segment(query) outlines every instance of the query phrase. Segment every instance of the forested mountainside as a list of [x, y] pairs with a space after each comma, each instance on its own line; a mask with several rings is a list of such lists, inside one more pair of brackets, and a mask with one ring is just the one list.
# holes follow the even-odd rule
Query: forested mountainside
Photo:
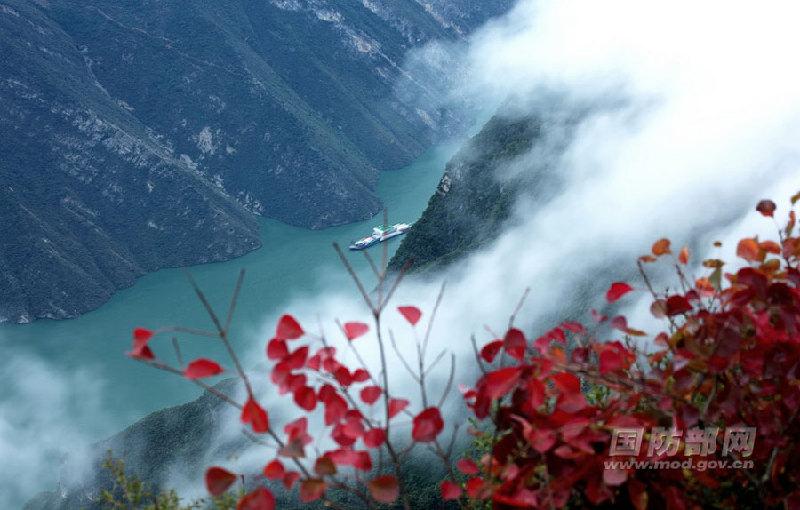
[[382, 207], [374, 192], [379, 170], [403, 167], [434, 141], [446, 123], [447, 112], [424, 110], [397, 98], [393, 91], [406, 50], [436, 38], [458, 38], [487, 17], [508, 8], [510, 1], [320, 0], [223, 1], [3, 0], [0, 4], [0, 172], [0, 322], [72, 317], [101, 305], [117, 289], [130, 285], [136, 277], [159, 268], [228, 259], [260, 245], [255, 214], [314, 229], [367, 218]]
[[425, 271], [445, 266], [493, 240], [500, 234], [502, 225], [509, 219], [519, 193], [522, 189], [534, 196], [546, 196], [553, 191], [556, 181], [547, 171], [546, 163], [533, 160], [519, 162], [524, 168], [508, 171], [516, 159], [530, 153], [538, 143], [544, 143], [545, 120], [538, 116], [518, 116], [511, 114], [497, 114], [448, 163], [444, 174], [424, 213], [405, 237], [389, 265], [396, 270], [410, 262], [412, 270]]

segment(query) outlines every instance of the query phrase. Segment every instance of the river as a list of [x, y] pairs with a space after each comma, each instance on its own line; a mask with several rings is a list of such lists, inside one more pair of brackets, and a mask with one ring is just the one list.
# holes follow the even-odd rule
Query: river
[[[198, 389], [181, 378], [155, 370], [130, 359], [123, 354], [130, 348], [132, 328], [139, 326], [155, 328], [169, 324], [208, 329], [212, 325], [189, 286], [183, 269], [164, 269], [140, 278], [132, 287], [119, 292], [104, 306], [78, 318], [64, 321], [43, 320], [23, 325], [3, 325], [0, 329], [0, 347], [7, 356], [2, 375], [7, 390], [0, 392], [0, 408], [8, 413], [21, 409], [16, 426], [25, 427], [24, 409], [35, 404], [38, 388], [61, 384], [92, 387], [49, 388], [41, 405], [56, 406], [52, 418], [79, 427], [84, 438], [98, 440], [120, 430], [153, 411], [190, 400], [198, 396]], [[263, 247], [238, 259], [188, 268], [214, 305], [224, 309], [239, 271], [245, 267], [247, 275], [231, 333], [238, 349], [244, 351], [267, 342], [262, 332], [266, 321], [282, 313], [290, 301], [323, 292], [332, 271], [343, 271], [331, 244], [336, 241], [343, 245], [367, 234], [381, 219], [376, 218], [367, 221], [315, 231], [293, 227], [271, 220], [262, 220]], [[389, 210], [390, 222], [413, 222], [420, 216], [457, 144], [448, 144], [427, 152], [407, 168], [383, 173], [377, 190]], [[226, 360], [211, 340], [202, 338], [182, 343], [186, 358], [202, 354], [220, 354], [219, 359]], [[153, 344], [155, 351], [168, 354], [172, 347], [167, 340], [157, 339]], [[368, 271], [365, 258], [351, 257], [359, 271]], [[399, 238], [389, 242], [390, 255], [397, 249]], [[87, 412], [85, 399], [94, 399], [91, 410]], [[49, 400], [62, 397], [73, 401], [53, 403]], [[376, 258], [380, 257], [380, 248], [373, 248]], [[15, 440], [0, 436], [0, 443]], [[36, 427], [38, 422], [31, 418], [30, 427]], [[41, 370], [25, 368], [31, 363]], [[44, 481], [50, 473], [40, 473]], [[9, 358], [18, 361], [9, 366]], [[38, 379], [26, 384], [26, 378]]]

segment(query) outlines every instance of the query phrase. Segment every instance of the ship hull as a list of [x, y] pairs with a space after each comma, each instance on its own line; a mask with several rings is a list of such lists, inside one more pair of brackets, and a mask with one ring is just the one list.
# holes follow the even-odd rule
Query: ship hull
[[350, 244], [348, 248], [352, 251], [360, 251], [364, 250], [398, 236], [400, 236], [406, 233], [410, 227], [410, 225], [403, 225], [402, 227], [390, 232], [380, 235], [374, 235], [370, 238], [366, 238], [354, 243]]

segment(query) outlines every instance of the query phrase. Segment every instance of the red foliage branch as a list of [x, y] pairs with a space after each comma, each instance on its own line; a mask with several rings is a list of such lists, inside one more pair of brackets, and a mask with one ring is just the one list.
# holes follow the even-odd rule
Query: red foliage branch
[[[423, 314], [416, 306], [397, 307], [416, 337], [416, 360], [405, 359], [391, 332], [387, 343], [382, 325], [383, 314], [404, 273], [400, 272], [389, 285], [385, 252], [380, 268], [366, 255], [379, 282], [377, 299], [369, 294], [339, 247], [334, 246], [372, 314], [373, 324], [358, 322], [336, 323], [360, 366], [346, 366], [324, 336], [308, 333], [292, 315], [282, 316], [265, 353], [274, 364], [269, 378], [280, 394], [291, 395], [300, 416], [278, 432], [253, 394], [252, 388], [226, 336], [241, 283], [240, 278], [224, 325], [193, 281], [197, 294], [218, 329], [213, 333], [177, 327], [158, 331], [135, 329], [131, 357], [183, 376], [242, 410], [241, 419], [257, 435], [266, 434], [273, 440], [277, 455], [262, 469], [265, 479], [280, 480], [288, 489], [297, 484], [302, 502], [321, 500], [328, 506], [337, 507], [326, 495], [329, 488], [345, 489], [369, 506], [399, 502], [411, 508], [399, 469], [416, 444], [425, 444], [440, 457], [450, 476], [440, 484], [442, 499], [457, 501], [464, 508], [480, 500], [499, 508], [552, 508], [611, 505], [615, 507], [684, 509], [704, 506], [800, 508], [800, 427], [796, 418], [800, 408], [800, 271], [800, 237], [795, 236], [795, 211], [775, 240], [742, 239], [736, 252], [747, 264], [729, 274], [722, 259], [708, 259], [700, 264], [708, 274], [689, 279], [690, 252], [684, 247], [674, 256], [668, 239], [659, 239], [637, 265], [652, 302], [651, 313], [665, 323], [664, 331], [649, 339], [645, 332], [630, 326], [624, 314], [609, 318], [592, 309], [593, 325], [567, 321], [535, 338], [514, 327], [515, 309], [505, 334], [479, 348], [472, 338], [481, 375], [472, 387], [461, 387], [467, 408], [491, 435], [490, 448], [478, 459], [451, 460], [458, 426], [447, 443], [440, 440], [446, 424], [440, 410], [453, 384], [455, 358], [442, 396], [431, 400], [426, 377], [446, 353], [427, 363], [430, 330], [441, 300], [441, 292], [421, 338], [416, 331]], [[645, 436], [653, 442], [656, 427], [685, 431], [697, 429], [711, 431], [733, 426], [757, 428], [757, 447], [747, 454], [753, 469], [636, 469], [633, 464], [610, 463], [613, 433], [620, 428], [653, 431]], [[217, 337], [226, 347], [247, 392], [247, 402], [239, 403], [202, 381], [223, 369], [214, 360], [198, 359], [184, 368], [175, 342], [179, 367], [158, 360], [148, 344], [155, 334], [169, 331]], [[420, 390], [421, 409], [412, 410], [408, 395], [396, 394], [389, 384], [387, 353], [389, 345]], [[668, 292], [656, 292], [644, 265], [668, 259], [678, 275], [678, 288]], [[380, 371], [375, 374], [358, 353], [357, 344], [371, 331], [380, 350]], [[220, 494], [236, 482], [237, 476], [217, 466], [206, 472], [206, 484], [211, 494]], [[261, 487], [242, 498], [240, 508], [273, 509], [276, 501], [268, 489]], [[609, 307], [638, 290], [624, 282], [612, 283], [605, 295]], [[404, 448], [390, 429], [400, 415], [412, 419], [411, 435]], [[670, 453], [658, 452], [657, 459], [692, 460], [686, 443]], [[321, 412], [325, 428], [312, 436], [308, 429], [308, 417]], [[722, 439], [715, 435], [707, 446], [712, 459], [721, 459]], [[323, 438], [335, 447], [320, 453], [310, 453], [309, 444]], [[764, 200], [756, 208], [764, 216], [773, 217], [777, 206]], [[597, 335], [610, 332], [620, 337], [602, 342]], [[644, 452], [633, 458], [645, 461]]]

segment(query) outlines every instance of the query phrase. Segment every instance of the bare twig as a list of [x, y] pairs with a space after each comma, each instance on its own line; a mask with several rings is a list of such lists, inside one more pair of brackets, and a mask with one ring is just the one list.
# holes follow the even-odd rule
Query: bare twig
[[438, 294], [433, 308], [430, 316], [424, 337], [423, 342], [422, 352], [423, 356], [426, 354], [433, 325], [438, 311], [440, 306], [443, 299], [444, 293], [446, 286], [446, 282], [443, 282], [441, 286]]
[[185, 273], [196, 295], [201, 302], [207, 313], [211, 319], [220, 335], [224, 332], [223, 326], [213, 308], [191, 274], [187, 270]]
[[373, 259], [366, 250], [364, 250], [361, 252], [367, 261], [377, 280], [381, 280], [381, 273], [378, 268]]
[[218, 332], [215, 332], [198, 329], [179, 326], [172, 326], [168, 327], [160, 328], [153, 333], [155, 334], [165, 332], [169, 332], [184, 333], [189, 334], [195, 336], [199, 336], [217, 339], [219, 336]]
[[367, 292], [352, 266], [344, 254], [344, 253], [338, 243], [334, 242], [333, 246], [345, 268], [355, 283], [365, 302], [373, 314], [375, 313], [376, 309], [371, 300]]
[[[396, 277], [392, 286], [389, 290], [384, 300], [379, 302], [379, 306], [382, 311], [390, 300], [392, 296], [400, 284], [411, 265], [411, 261], [407, 261], [401, 268]], [[380, 280], [382, 281], [378, 285], [382, 288], [384, 280]], [[385, 279], [385, 273], [384, 276]]]
[[452, 389], [453, 384], [455, 375], [456, 361], [455, 354], [451, 354], [451, 365], [448, 380], [444, 389], [441, 397], [438, 403], [437, 407], [442, 407], [450, 393]]
[[[384, 279], [387, 271], [388, 265], [388, 244], [384, 242], [382, 245], [382, 254], [381, 275], [380, 280]], [[388, 209], [384, 207], [383, 212], [383, 226], [388, 228]]]
[[432, 372], [435, 367], [443, 358], [446, 353], [447, 355], [447, 350], [442, 350], [437, 356], [434, 360], [424, 371], [426, 375], [431, 372]]
[[178, 365], [182, 367], [184, 365], [182, 357], [180, 348], [177, 337], [172, 337], [172, 343], [176, 356], [176, 358]]
[[530, 287], [526, 287], [521, 297], [509, 319], [508, 327], [509, 329], [513, 327], [515, 321], [517, 316], [521, 310], [530, 292]]
[[413, 370], [408, 362], [402, 354], [398, 348], [394, 334], [392, 330], [389, 330], [390, 341], [395, 352], [398, 357], [405, 368], [414, 380], [419, 384], [419, 380], [416, 374]]
[[477, 364], [484, 376], [487, 372], [485, 367], [481, 358], [480, 352], [477, 346], [476, 336], [473, 333], [470, 338], [472, 347], [473, 348], [474, 354]]
[[235, 311], [242, 286], [245, 274], [245, 270], [241, 269], [239, 273], [229, 307], [227, 316], [225, 324], [225, 332], [229, 331], [233, 316]]
[[[188, 278], [197, 296], [203, 305], [218, 330], [219, 336], [231, 359], [239, 376], [242, 380], [246, 388], [248, 395], [253, 396], [252, 386], [247, 375], [242, 366], [228, 338], [227, 330], [223, 326], [215, 312], [202, 291], [190, 273], [186, 272]], [[240, 279], [243, 279], [243, 270], [240, 274]], [[237, 290], [241, 285], [241, 283], [237, 283]]]

